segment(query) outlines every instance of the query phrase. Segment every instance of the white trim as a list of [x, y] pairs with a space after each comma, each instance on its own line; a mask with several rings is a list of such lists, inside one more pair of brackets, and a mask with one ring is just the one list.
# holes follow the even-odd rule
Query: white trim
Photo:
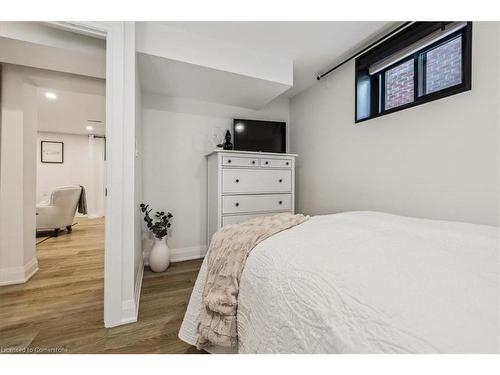
[[[198, 246], [186, 247], [182, 248], [170, 249], [171, 254], [170, 259], [172, 263], [190, 260], [199, 259], [203, 258], [207, 250], [207, 246], [203, 245]], [[144, 266], [149, 265], [149, 251], [143, 251], [143, 260]]]
[[298, 154], [286, 153], [282, 153], [262, 152], [248, 151], [230, 150], [216, 149], [206, 154], [207, 157], [215, 153], [219, 153], [221, 154], [225, 153], [230, 154], [245, 154], [263, 156], [275, 156], [279, 158], [280, 157], [298, 157]]
[[124, 208], [134, 202], [133, 190], [127, 189], [125, 185], [129, 182], [130, 171], [125, 168], [123, 158], [131, 151], [125, 146], [133, 142], [127, 142], [126, 136], [130, 134], [125, 128], [125, 120], [129, 114], [130, 110], [125, 104], [125, 40], [125, 22], [58, 22], [57, 27], [62, 28], [68, 31], [83, 33], [99, 33], [106, 36], [106, 122], [107, 156], [106, 181], [107, 188], [105, 224], [104, 297], [104, 327], [112, 327], [122, 324], [134, 314], [136, 308], [134, 300], [122, 299], [134, 285], [124, 286], [124, 281], [130, 270], [125, 264], [124, 257], [127, 246], [124, 241], [127, 221]]
[[203, 258], [206, 252], [207, 248], [206, 246], [195, 246], [193, 247], [188, 247], [173, 249], [171, 251], [171, 262], [176, 263], [174, 262], [179, 262], [183, 261]]
[[137, 277], [135, 281], [134, 292], [134, 299], [130, 299], [122, 302], [122, 315], [121, 322], [115, 326], [137, 322], [139, 309], [142, 286], [143, 275], [144, 271], [144, 264], [142, 259], [141, 259], [137, 272]]
[[47, 25], [54, 28], [66, 31], [71, 31], [79, 34], [101, 39], [106, 39], [106, 32], [99, 28], [94, 27], [91, 25], [85, 25], [81, 22], [72, 22], [68, 21], [62, 22], [56, 22], [52, 21], [50, 22], [46, 22]]
[[26, 282], [39, 270], [38, 265], [38, 261], [36, 257], [35, 257], [31, 259], [32, 260], [25, 265], [24, 264], [25, 278], [25, 282]]
[[[124, 27], [122, 23], [114, 24], [114, 30], [107, 35], [106, 62], [106, 123], [107, 155], [106, 182], [107, 188], [105, 226], [105, 260], [104, 317], [105, 327], [110, 327], [122, 324], [123, 309], [122, 302], [123, 256], [123, 199], [123, 186], [118, 186], [123, 183], [123, 113], [123, 70], [124, 48], [123, 44], [124, 32]], [[122, 265], [118, 267], [112, 265]]]
[[81, 216], [83, 217], [87, 217], [89, 219], [96, 219], [103, 218], [106, 216], [104, 215], [87, 215], [85, 216]]
[[135, 281], [135, 288], [134, 286], [135, 295], [136, 313], [135, 311], [136, 319], [137, 321], [138, 315], [142, 286], [144, 267], [143, 259], [141, 257], [137, 272], [137, 277]]
[[24, 283], [28, 281], [38, 270], [38, 262], [36, 256], [27, 263], [22, 267], [13, 267], [0, 269], [0, 286], [18, 284]]

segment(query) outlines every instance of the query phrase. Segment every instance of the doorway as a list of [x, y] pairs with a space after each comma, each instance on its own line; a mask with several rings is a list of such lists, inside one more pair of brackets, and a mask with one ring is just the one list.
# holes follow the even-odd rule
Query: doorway
[[[53, 29], [45, 45], [40, 42], [43, 33], [30, 31], [26, 36], [36, 35], [36, 40], [15, 39], [15, 43], [38, 50], [35, 59], [33, 53], [11, 53], [13, 40], [7, 40], [0, 47], [0, 62], [8, 64], [35, 65], [39, 68], [91, 76], [97, 74], [106, 79], [106, 206], [104, 250], [104, 326], [109, 327], [137, 321], [142, 275], [142, 266], [139, 207], [140, 193], [135, 186], [140, 186], [140, 176], [137, 170], [140, 166], [140, 149], [135, 139], [137, 130], [136, 67], [135, 36], [135, 24], [131, 22], [60, 22], [38, 23], [15, 22], [8, 25], [36, 28], [45, 27], [60, 29], [69, 37], [60, 45], [52, 44], [54, 34]], [[21, 258], [35, 249], [35, 204], [26, 204], [37, 199], [34, 189], [36, 174], [36, 163], [35, 149], [36, 137], [25, 137], [18, 130], [29, 128], [21, 126], [5, 127], [5, 120], [22, 122], [24, 118], [13, 111], [5, 110], [2, 102], [1, 166], [0, 215], [0, 252], [9, 247], [18, 249], [20, 267], [7, 267], [4, 273], [4, 260], [0, 266], [0, 278], [22, 271], [24, 276], [30, 271], [36, 272], [36, 263], [28, 264]], [[73, 37], [77, 39], [87, 37], [105, 44], [105, 53], [103, 57], [92, 54], [93, 63], [86, 63], [84, 58], [74, 58], [76, 44], [71, 46], [70, 54], [65, 48]], [[23, 192], [21, 187], [33, 186], [33, 192]], [[29, 64], [20, 63], [18, 59], [29, 57]], [[23, 157], [27, 150], [33, 150], [33, 155]], [[62, 53], [61, 58], [54, 58], [54, 51]], [[41, 53], [41, 49], [50, 47], [50, 53]], [[23, 82], [29, 89], [32, 94], [31, 82]], [[83, 52], [96, 52], [92, 46]], [[16, 38], [24, 33], [15, 31]], [[29, 144], [24, 144], [27, 139], [32, 139]], [[70, 70], [76, 67], [80, 73]], [[7, 28], [1, 28], [0, 33], [4, 32]], [[6, 259], [1, 253], [0, 259]], [[3, 186], [6, 181], [10, 186]], [[23, 282], [22, 278], [16, 281]]]

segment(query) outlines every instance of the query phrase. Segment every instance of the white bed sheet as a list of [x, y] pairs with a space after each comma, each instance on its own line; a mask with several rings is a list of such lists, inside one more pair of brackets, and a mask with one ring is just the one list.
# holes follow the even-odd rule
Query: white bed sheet
[[[338, 214], [312, 217], [309, 221], [263, 241], [250, 254], [241, 278], [238, 313], [239, 348], [208, 347], [209, 352], [220, 353], [238, 352], [243, 353], [499, 353], [499, 288], [498, 227], [413, 218], [374, 212], [349, 212]], [[196, 343], [196, 326], [201, 304], [201, 296], [206, 275], [206, 266], [203, 262], [179, 335], [181, 339], [190, 344]]]

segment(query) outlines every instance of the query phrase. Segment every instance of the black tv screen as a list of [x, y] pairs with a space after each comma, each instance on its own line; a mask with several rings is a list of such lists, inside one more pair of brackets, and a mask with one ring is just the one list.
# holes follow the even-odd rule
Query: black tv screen
[[234, 119], [233, 126], [234, 149], [241, 151], [254, 151], [280, 153], [286, 153], [286, 122], [263, 121], [239, 119]]

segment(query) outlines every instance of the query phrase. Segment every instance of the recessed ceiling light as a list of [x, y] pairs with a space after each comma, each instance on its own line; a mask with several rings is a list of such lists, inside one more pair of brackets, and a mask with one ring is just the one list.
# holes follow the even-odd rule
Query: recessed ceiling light
[[93, 129], [93, 127], [91, 126], [86, 126], [87, 131], [92, 131]]
[[55, 93], [51, 92], [46, 92], [45, 95], [47, 99], [53, 100], [57, 99], [57, 95]]

